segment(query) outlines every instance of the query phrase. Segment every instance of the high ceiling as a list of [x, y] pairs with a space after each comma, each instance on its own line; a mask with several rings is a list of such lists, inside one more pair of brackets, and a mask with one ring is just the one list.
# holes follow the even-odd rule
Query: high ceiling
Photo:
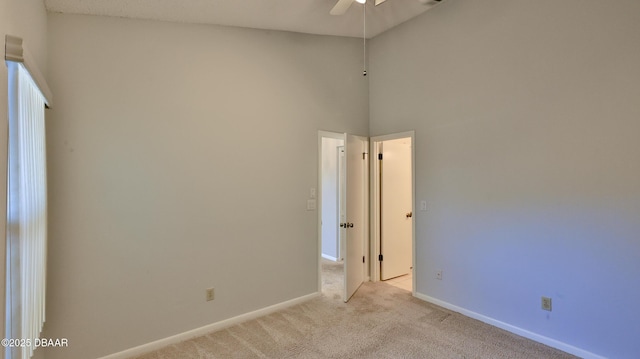
[[[45, 0], [45, 5], [48, 11], [69, 14], [77, 14], [98, 15], [204, 24], [212, 24], [274, 30], [279, 30], [313, 34], [362, 37], [363, 33], [363, 6], [355, 1], [344, 15], [336, 16], [328, 14], [337, 0], [107, 0]], [[375, 7], [372, 0], [368, 0], [366, 7], [367, 16], [366, 27], [366, 37], [371, 38], [428, 10], [436, 2], [429, 2], [425, 5], [418, 0], [389, 0]]]

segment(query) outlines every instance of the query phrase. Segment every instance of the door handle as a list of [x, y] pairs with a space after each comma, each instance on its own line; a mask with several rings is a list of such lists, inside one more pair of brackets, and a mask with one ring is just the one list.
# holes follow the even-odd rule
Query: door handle
[[412, 212], [408, 212], [406, 215], [406, 218], [411, 218], [412, 216]]
[[353, 228], [354, 226], [354, 224], [352, 223], [347, 223], [348, 228]]

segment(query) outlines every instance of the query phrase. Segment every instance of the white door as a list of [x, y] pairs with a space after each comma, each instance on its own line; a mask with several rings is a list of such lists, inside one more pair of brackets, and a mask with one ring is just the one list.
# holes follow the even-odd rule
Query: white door
[[344, 259], [345, 263], [344, 267], [345, 277], [344, 301], [347, 302], [357, 290], [363, 282], [365, 274], [364, 249], [367, 222], [366, 218], [367, 200], [365, 183], [367, 179], [367, 160], [364, 155], [367, 151], [368, 142], [366, 138], [345, 134], [346, 140], [345, 150], [346, 174], [346, 220], [341, 224], [346, 234]]
[[382, 142], [382, 159], [380, 164], [381, 178], [381, 202], [380, 206], [381, 234], [380, 238], [382, 259], [381, 264], [381, 279], [385, 280], [410, 273], [412, 265], [412, 236], [413, 224], [412, 201], [411, 137], [386, 141]]

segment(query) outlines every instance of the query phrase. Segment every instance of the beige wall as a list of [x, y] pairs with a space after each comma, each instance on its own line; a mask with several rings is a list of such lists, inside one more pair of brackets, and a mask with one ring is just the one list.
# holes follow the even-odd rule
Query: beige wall
[[[419, 17], [375, 38], [370, 45], [370, 131], [372, 136], [415, 129], [416, 201], [427, 200], [429, 211], [416, 213], [417, 285], [418, 293], [558, 342], [611, 358], [633, 358], [640, 352], [639, 332], [640, 311], [634, 310], [640, 300], [640, 206], [640, 2], [628, 0], [605, 2], [599, 0], [527, 1], [497, 0], [474, 1], [448, 0]], [[540, 296], [553, 298], [553, 312], [540, 310]], [[435, 280], [436, 270], [443, 270], [443, 280]]]
[[[27, 48], [33, 57], [38, 67], [46, 78], [47, 72], [46, 39], [46, 12], [42, 0], [0, 0], [0, 28], [2, 55], [3, 62], [0, 66], [0, 204], [0, 233], [6, 233], [6, 205], [7, 131], [8, 127], [7, 116], [7, 68], [4, 61], [4, 47], [6, 34], [22, 37], [24, 41], [23, 46]], [[0, 288], [4, 288], [5, 280], [5, 240], [0, 246]], [[0, 323], [4, 323], [4, 310], [0, 310]], [[0, 308], [4, 308], [4, 296], [0, 296]], [[0, 333], [4, 333], [4, 324], [0, 328]], [[1, 350], [0, 359], [5, 354]]]
[[[69, 349], [48, 349], [47, 359], [100, 357], [317, 291], [317, 212], [305, 210], [310, 188], [317, 186], [317, 133], [319, 129], [368, 135], [367, 79], [361, 76], [361, 42], [355, 39], [278, 32], [98, 17], [49, 14], [50, 85], [57, 99], [47, 134], [50, 170], [50, 233], [47, 337], [68, 337]], [[215, 287], [215, 302], [205, 302], [206, 287]]]

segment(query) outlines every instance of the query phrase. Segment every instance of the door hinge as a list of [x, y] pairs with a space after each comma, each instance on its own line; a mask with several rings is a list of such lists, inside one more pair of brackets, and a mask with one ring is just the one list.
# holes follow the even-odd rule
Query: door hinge
[[383, 154], [381, 153], [378, 154], [378, 159], [381, 160], [383, 159]]
[[363, 263], [365, 263], [365, 256], [363, 256]]
[[365, 160], [365, 158], [367, 154], [368, 153], [364, 152], [362, 154], [362, 159]]
[[379, 254], [378, 259], [379, 261], [383, 261], [383, 255], [381, 254]]

